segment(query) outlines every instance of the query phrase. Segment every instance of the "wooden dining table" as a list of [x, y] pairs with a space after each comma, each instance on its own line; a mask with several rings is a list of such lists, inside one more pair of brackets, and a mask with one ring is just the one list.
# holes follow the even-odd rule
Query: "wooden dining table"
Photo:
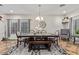
[[17, 38], [26, 37], [59, 37], [59, 35], [49, 34], [27, 34], [25, 35], [17, 35]]
[[[31, 37], [35, 39], [32, 41], [29, 41], [28, 43], [29, 45], [28, 46], [30, 51], [32, 49], [32, 45], [42, 45], [47, 44], [48, 46], [48, 50], [50, 50], [51, 42], [51, 40], [49, 38], [53, 37], [55, 38], [59, 38], [59, 35], [49, 34], [28, 34], [24, 35], [17, 35], [17, 42], [19, 38], [24, 38], [22, 37], [29, 38]], [[42, 40], [43, 36], [44, 38], [48, 38], [47, 40]], [[39, 40], [38, 40], [35, 38], [39, 37], [41, 39]], [[17, 44], [18, 46], [18, 43]]]

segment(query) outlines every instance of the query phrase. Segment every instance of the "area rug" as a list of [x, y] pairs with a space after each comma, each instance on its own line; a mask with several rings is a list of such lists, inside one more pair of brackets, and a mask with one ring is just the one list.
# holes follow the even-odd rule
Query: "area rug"
[[32, 51], [28, 52], [28, 46], [27, 44], [25, 48], [23, 45], [23, 44], [18, 47], [18, 48], [15, 46], [11, 47], [7, 52], [2, 55], [68, 55], [64, 49], [59, 46], [55, 44], [52, 44], [50, 50], [51, 48], [51, 51], [45, 50], [30, 50]]

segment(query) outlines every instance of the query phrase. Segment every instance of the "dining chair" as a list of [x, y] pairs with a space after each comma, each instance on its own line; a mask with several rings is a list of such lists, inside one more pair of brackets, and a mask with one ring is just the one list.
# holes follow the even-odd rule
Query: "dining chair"
[[[58, 44], [58, 39], [60, 38], [56, 37], [49, 37], [49, 40], [51, 40], [53, 44], [59, 45]], [[50, 35], [58, 35], [59, 37], [59, 30], [55, 30], [57, 31], [53, 34]]]
[[49, 40], [54, 44], [58, 45], [58, 38], [54, 37], [48, 37]]
[[24, 47], [25, 47], [26, 39], [28, 38], [25, 38], [21, 37], [23, 38], [18, 38], [18, 37], [20, 34], [20, 32], [18, 32], [16, 33], [17, 39], [17, 47], [18, 47], [20, 43], [21, 46], [22, 42], [24, 43]]
[[[41, 33], [41, 34], [46, 35], [47, 33], [47, 31], [46, 30], [42, 30]], [[48, 37], [42, 37], [42, 40], [48, 40]]]
[[30, 30], [30, 34], [35, 34], [35, 30]]
[[[28, 42], [29, 44], [29, 41], [34, 41], [34, 37], [29, 37]], [[35, 30], [30, 30], [30, 34], [36, 35], [35, 34]]]
[[46, 30], [42, 30], [41, 33], [42, 34], [46, 34], [48, 32]]
[[60, 39], [63, 39], [69, 41], [70, 37], [70, 33], [69, 29], [61, 29], [60, 35]]

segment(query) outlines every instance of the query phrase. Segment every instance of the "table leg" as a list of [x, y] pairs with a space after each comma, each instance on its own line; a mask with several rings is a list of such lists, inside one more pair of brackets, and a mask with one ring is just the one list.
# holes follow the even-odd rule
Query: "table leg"
[[19, 43], [18, 41], [18, 37], [17, 39], [17, 48]]
[[31, 44], [29, 44], [29, 47], [28, 52], [32, 51], [31, 50]]
[[60, 38], [58, 36], [57, 41], [57, 46]]
[[51, 48], [51, 43], [49, 43], [48, 46], [48, 51], [51, 51], [50, 46]]
[[49, 46], [48, 51], [51, 51]]
[[75, 44], [75, 38], [74, 36], [74, 40], [73, 44]]
[[55, 42], [58, 46], [58, 42], [59, 38], [60, 37], [56, 38]]
[[24, 38], [24, 48], [26, 45], [26, 40]]

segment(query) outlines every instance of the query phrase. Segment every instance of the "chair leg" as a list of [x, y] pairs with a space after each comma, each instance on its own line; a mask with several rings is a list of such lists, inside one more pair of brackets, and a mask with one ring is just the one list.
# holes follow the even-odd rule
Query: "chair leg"
[[71, 41], [69, 39], [68, 37], [68, 41]]
[[30, 52], [32, 47], [31, 48], [31, 44], [29, 44], [29, 45], [28, 49], [29, 47], [28, 52]]
[[26, 42], [24, 40], [24, 48], [26, 46]]
[[50, 46], [51, 48], [51, 44], [48, 44], [48, 51], [51, 51]]
[[17, 48], [19, 44], [19, 43], [18, 39], [17, 42]]
[[26, 46], [27, 40], [25, 38], [24, 43], [24, 48]]
[[21, 42], [20, 40], [20, 44], [21, 46]]
[[58, 40], [56, 40], [57, 44], [58, 46]]
[[18, 48], [18, 43], [17, 46]]

